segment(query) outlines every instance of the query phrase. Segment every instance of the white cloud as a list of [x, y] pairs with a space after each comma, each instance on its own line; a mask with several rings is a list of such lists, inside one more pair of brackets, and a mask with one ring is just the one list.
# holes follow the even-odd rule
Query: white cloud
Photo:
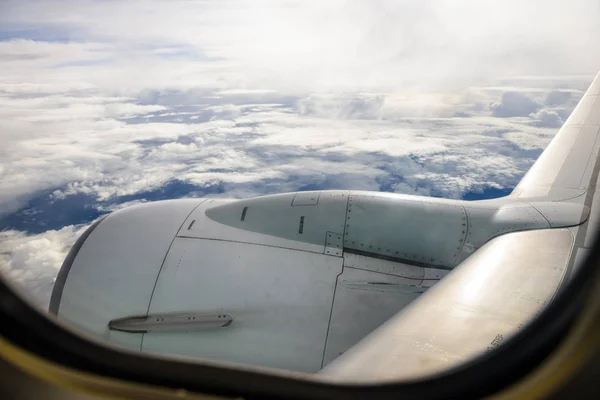
[[66, 226], [59, 230], [52, 230], [36, 235], [25, 235], [19, 232], [11, 231], [0, 232], [0, 272], [11, 280], [18, 283], [22, 288], [44, 307], [48, 305], [54, 281], [65, 257], [78, 236], [85, 230], [88, 226]]
[[542, 105], [522, 92], [516, 92], [510, 91], [502, 93], [500, 102], [490, 104], [490, 108], [493, 116], [502, 118], [527, 116], [532, 113], [538, 110]]
[[299, 111], [301, 115], [310, 115], [320, 117], [339, 119], [379, 119], [381, 116], [381, 111], [386, 98], [381, 95], [359, 94], [355, 95], [314, 95], [303, 99], [298, 102]]
[[[92, 81], [94, 85], [122, 92], [143, 88], [166, 89], [217, 86], [222, 90], [277, 90], [311, 92], [342, 89], [347, 91], [418, 88], [447, 88], [462, 87], [500, 76], [519, 75], [593, 74], [600, 63], [598, 26], [600, 5], [592, 0], [571, 1], [567, 7], [559, 0], [514, 1], [497, 1], [464, 0], [460, 2], [439, 0], [434, 2], [323, 2], [292, 1], [282, 2], [260, 1], [248, 3], [131, 1], [125, 4], [88, 1], [69, 4], [69, 12], [55, 12], [65, 6], [62, 2], [12, 3], [4, 6], [0, 24], [6, 30], [28, 27], [51, 30], [58, 25], [74, 43], [53, 43], [48, 46], [76, 46], [65, 50], [53, 50], [52, 55], [70, 62], [98, 53], [111, 62], [102, 66], [101, 73], [89, 75], [79, 66], [49, 74], [62, 81]], [[38, 66], [35, 60], [21, 60], [16, 64], [20, 69]], [[43, 47], [38, 54], [49, 54]], [[173, 53], [185, 58], [172, 58]]]
[[[59, 203], [77, 194], [88, 196], [103, 211], [142, 201], [137, 195], [164, 187], [175, 179], [202, 189], [215, 188], [211, 195], [241, 197], [306, 188], [346, 188], [461, 197], [465, 192], [513, 186], [563, 122], [600, 66], [600, 5], [594, 1], [573, 1], [566, 8], [562, 1], [440, 1], [430, 2], [253, 2], [247, 3], [134, 1], [123, 3], [93, 1], [77, 2], [13, 2], [0, 4], [0, 119], [0, 219], [13, 214], [38, 198]], [[47, 301], [52, 278], [80, 228], [70, 225], [34, 236], [12, 231], [1, 232], [2, 272], [24, 283], [39, 300]]]
[[534, 124], [542, 127], [555, 128], [560, 128], [564, 122], [557, 112], [550, 110], [542, 109], [537, 112], [530, 114], [530, 118], [535, 119]]

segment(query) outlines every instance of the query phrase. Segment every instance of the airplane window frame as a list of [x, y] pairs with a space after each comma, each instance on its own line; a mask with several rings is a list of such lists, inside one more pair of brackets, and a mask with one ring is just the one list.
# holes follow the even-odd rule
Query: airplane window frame
[[100, 339], [80, 334], [29, 301], [21, 290], [0, 276], [0, 328], [3, 339], [22, 349], [58, 365], [76, 369], [82, 372], [125, 381], [220, 396], [274, 398], [363, 398], [367, 396], [384, 399], [402, 396], [429, 399], [454, 397], [467, 398], [478, 398], [495, 394], [522, 378], [535, 369], [567, 339], [571, 329], [582, 315], [600, 311], [598, 295], [594, 296], [594, 288], [600, 287], [600, 248], [600, 237], [597, 237], [587, 259], [542, 312], [522, 329], [496, 349], [436, 375], [406, 381], [365, 384], [334, 383], [321, 379], [308, 379], [302, 374], [266, 371], [248, 366], [233, 366], [216, 362], [177, 359], [173, 357], [138, 353], [103, 343]]

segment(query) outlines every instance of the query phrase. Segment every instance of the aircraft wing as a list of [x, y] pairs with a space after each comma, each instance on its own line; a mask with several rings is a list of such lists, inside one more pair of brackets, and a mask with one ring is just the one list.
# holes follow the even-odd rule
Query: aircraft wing
[[510, 197], [531, 205], [546, 215], [552, 214], [553, 204], [573, 203], [591, 211], [586, 223], [575, 227], [510, 233], [494, 238], [459, 265], [443, 280], [324, 368], [320, 373], [336, 380], [357, 382], [407, 379], [440, 372], [498, 346], [542, 310], [552, 299], [590, 249], [598, 226], [600, 200], [594, 196], [598, 182], [600, 135], [600, 73], [596, 78], [570, 117], [538, 160], [515, 189]]
[[571, 232], [567, 229], [554, 229], [511, 233], [495, 238], [466, 260], [444, 279], [353, 347], [322, 370], [321, 374], [338, 379], [356, 381], [391, 380], [418, 377], [445, 370], [498, 345], [543, 309], [553, 297], [562, 282], [568, 267], [574, 240]]

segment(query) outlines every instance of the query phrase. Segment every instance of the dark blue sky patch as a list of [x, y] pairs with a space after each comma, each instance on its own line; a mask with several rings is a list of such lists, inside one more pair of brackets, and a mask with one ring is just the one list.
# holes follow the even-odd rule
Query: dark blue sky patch
[[185, 145], [188, 145], [194, 143], [194, 137], [189, 135], [181, 135], [177, 137], [177, 143]]
[[325, 182], [318, 182], [320, 183], [315, 183], [303, 185], [299, 187], [298, 187], [297, 191], [308, 191], [323, 190], [327, 190], [328, 187], [329, 189], [329, 185]]
[[[435, 188], [432, 188], [430, 191], [429, 197], [438, 198], [444, 198], [446, 197], [443, 192]], [[416, 193], [416, 190], [415, 191]]]
[[329, 152], [326, 157], [326, 160], [329, 162], [340, 163], [347, 162], [347, 161], [352, 158], [346, 154], [342, 153], [334, 152]]
[[98, 210], [98, 204], [95, 196], [81, 193], [68, 196], [63, 199], [52, 200], [51, 195], [52, 191], [47, 191], [32, 199], [26, 207], [16, 213], [6, 217], [0, 221], [0, 230], [15, 230], [24, 231], [30, 234], [35, 234], [44, 232], [48, 230], [56, 230], [69, 225], [74, 225], [87, 223], [97, 218], [107, 212]]
[[256, 128], [260, 126], [261, 126], [262, 123], [260, 122], [236, 122], [235, 125], [236, 127], [245, 128]]
[[43, 42], [66, 43], [70, 43], [74, 42], [81, 43], [114, 43], [114, 38], [107, 35], [94, 34], [82, 26], [76, 26], [72, 25], [68, 27], [61, 23], [36, 23], [28, 26], [21, 23], [17, 24], [8, 22], [1, 27], [0, 32], [0, 41], [6, 41], [20, 39]]
[[425, 164], [421, 157], [413, 154], [409, 154], [408, 157], [416, 164], [422, 167], [425, 167]]
[[171, 107], [167, 110], [130, 117], [123, 117], [118, 119], [129, 124], [161, 123], [189, 124], [207, 122], [214, 118], [216, 114], [212, 111], [198, 108], [193, 111], [186, 111], [182, 114], [180, 110], [176, 107]]
[[171, 143], [178, 143], [188, 145], [194, 142], [194, 138], [189, 135], [179, 135], [175, 140], [166, 138], [147, 139], [141, 140], [134, 140], [132, 143], [140, 144], [144, 147], [155, 148], [164, 144]]
[[276, 108], [291, 108], [296, 109], [296, 104], [299, 98], [295, 96], [283, 95], [276, 92], [264, 92], [260, 93], [242, 93], [222, 94], [218, 94], [219, 98], [211, 100], [216, 104], [250, 105], [254, 104], [256, 105], [263, 104], [270, 104], [277, 105]]
[[471, 201], [474, 200], [484, 200], [497, 198], [507, 196], [512, 192], [513, 188], [503, 188], [489, 187], [485, 187], [479, 190], [470, 191], [463, 194], [462, 199]]
[[133, 143], [139, 144], [144, 147], [148, 147], [153, 148], [157, 147], [161, 145], [174, 142], [172, 139], [156, 138], [157, 139], [137, 140], [133, 141]]
[[323, 190], [346, 190], [353, 189], [347, 186], [349, 185], [345, 182], [344, 175], [328, 175], [319, 179], [312, 183], [303, 184], [297, 187], [294, 191], [300, 191]]
[[14, 29], [10, 29], [10, 26], [6, 26], [0, 30], [0, 41], [8, 41], [10, 40], [21, 39], [37, 41], [66, 43], [72, 40], [73, 35], [70, 29], [65, 29], [58, 26], [53, 26], [42, 28], [38, 27], [32, 28], [15, 27]]
[[206, 172], [211, 173], [227, 173], [232, 172], [232, 170], [228, 168], [210, 168], [206, 170]]
[[245, 198], [257, 196], [274, 194], [297, 191], [300, 185], [293, 181], [294, 177], [287, 177], [285, 178], [269, 178], [258, 181], [245, 182], [241, 183], [223, 183], [225, 192], [218, 194], [214, 194], [209, 197], [241, 198]]
[[51, 195], [54, 190], [45, 191], [32, 199], [27, 206], [19, 211], [0, 220], [0, 230], [14, 230], [23, 231], [29, 234], [36, 234], [51, 230], [58, 230], [65, 226], [89, 223], [107, 212], [105, 209], [119, 204], [136, 200], [154, 201], [190, 197], [201, 197], [224, 193], [225, 189], [222, 183], [206, 186], [199, 186], [178, 180], [173, 180], [158, 188], [129, 195], [117, 196], [105, 201], [97, 201], [96, 196], [80, 193], [67, 196], [61, 199], [53, 199]]
[[395, 192], [396, 185], [405, 181], [404, 176], [397, 174], [390, 174], [377, 177], [376, 180], [379, 184], [379, 191], [384, 192]]
[[206, 186], [199, 186], [178, 180], [173, 180], [168, 182], [164, 185], [158, 188], [129, 195], [117, 196], [104, 203], [106, 205], [113, 205], [138, 200], [155, 201], [181, 198], [186, 197], [202, 197], [207, 195], [220, 194], [224, 193], [225, 189], [222, 183]]

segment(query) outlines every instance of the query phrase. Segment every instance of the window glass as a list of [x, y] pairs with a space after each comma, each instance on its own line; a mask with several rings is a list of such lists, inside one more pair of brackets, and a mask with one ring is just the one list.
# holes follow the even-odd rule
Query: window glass
[[[600, 60], [599, 6], [594, 1], [558, 2], [462, 2], [222, 2], [158, 1], [65, 3], [50, 1], [6, 2], [0, 6], [0, 270], [3, 277], [18, 284], [43, 309], [83, 331], [128, 349], [327, 375], [334, 379], [361, 381], [414, 377], [449, 367], [439, 354], [452, 354], [457, 363], [496, 348], [542, 310], [576, 271], [590, 248], [597, 206], [589, 189], [597, 183], [598, 135], [600, 80], [592, 85]], [[407, 360], [402, 371], [389, 367], [391, 355], [406, 344], [434, 367], [424, 370]], [[543, 163], [522, 179], [555, 136]], [[576, 127], [566, 122], [579, 102]]]

